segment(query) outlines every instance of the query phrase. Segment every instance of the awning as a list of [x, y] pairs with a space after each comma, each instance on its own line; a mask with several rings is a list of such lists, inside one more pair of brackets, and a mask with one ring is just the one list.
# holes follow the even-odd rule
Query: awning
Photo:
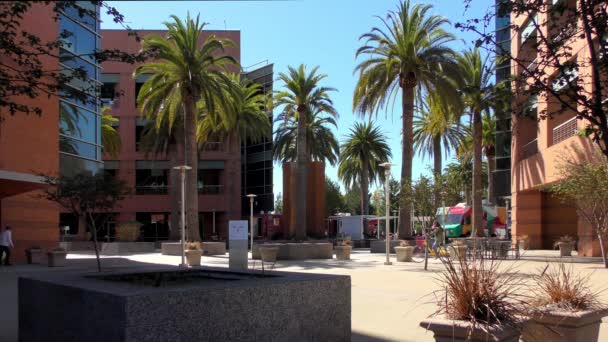
[[48, 184], [44, 182], [44, 178], [42, 177], [30, 174], [4, 170], [0, 170], [0, 198], [8, 197], [31, 191], [44, 188], [48, 186]]

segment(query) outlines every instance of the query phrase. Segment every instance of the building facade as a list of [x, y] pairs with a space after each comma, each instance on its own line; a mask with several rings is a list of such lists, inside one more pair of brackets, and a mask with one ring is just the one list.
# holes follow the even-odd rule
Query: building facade
[[[528, 90], [526, 82], [513, 82], [512, 87], [514, 95], [512, 103], [513, 107], [511, 185], [513, 208], [513, 235], [518, 236], [528, 235], [531, 248], [540, 248], [551, 249], [555, 241], [561, 236], [568, 234], [578, 237], [578, 247], [579, 255], [596, 256], [601, 252], [595, 235], [583, 219], [579, 217], [572, 203], [565, 203], [545, 190], [547, 185], [559, 180], [559, 166], [565, 160], [581, 162], [588, 159], [594, 152], [595, 147], [589, 139], [578, 136], [577, 132], [587, 126], [587, 122], [576, 119], [576, 112], [572, 110], [565, 110], [553, 96], [545, 93], [535, 94]], [[523, 63], [511, 62], [511, 73], [515, 75], [525, 75], [525, 71], [543, 67], [537, 45], [543, 41], [539, 37], [549, 37], [554, 44], [559, 38], [562, 47], [567, 46], [572, 52], [572, 60], [579, 62], [579, 69], [559, 73], [557, 69], [545, 66], [543, 72], [551, 83], [556, 94], [569, 90], [564, 84], [575, 82], [589, 91], [592, 66], [588, 63], [589, 50], [584, 40], [580, 39], [578, 35], [564, 36], [563, 32], [582, 24], [565, 16], [551, 16], [553, 6], [566, 6], [573, 9], [577, 6], [577, 0], [554, 0], [547, 2], [548, 11], [539, 11], [534, 18], [511, 15], [511, 22], [522, 29], [511, 31], [511, 53]], [[540, 114], [550, 116], [546, 119], [541, 119]], [[541, 24], [538, 29], [534, 23]]]
[[[59, 58], [43, 56], [41, 60], [44, 70], [59, 70], [67, 75], [76, 69], [84, 70], [86, 76], [72, 78], [57, 95], [47, 96], [43, 94], [34, 99], [26, 99], [30, 105], [42, 108], [41, 116], [32, 115], [0, 113], [0, 225], [12, 227], [15, 246], [14, 255], [17, 261], [24, 259], [24, 249], [34, 246], [49, 248], [55, 247], [59, 240], [59, 211], [56, 205], [43, 199], [39, 190], [45, 186], [41, 175], [55, 176], [68, 175], [87, 170], [95, 173], [101, 165], [100, 122], [97, 87], [100, 76], [100, 68], [91, 52], [98, 48], [100, 41], [99, 8], [88, 1], [75, 1], [56, 13], [52, 5], [34, 4], [22, 19], [21, 26], [26, 31], [39, 37], [42, 43], [56, 41], [62, 37], [57, 53]], [[52, 20], [56, 15], [58, 20]]]

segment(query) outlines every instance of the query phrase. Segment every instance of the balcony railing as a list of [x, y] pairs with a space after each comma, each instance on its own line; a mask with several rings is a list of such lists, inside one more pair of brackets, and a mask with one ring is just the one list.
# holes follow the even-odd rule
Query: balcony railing
[[538, 153], [538, 143], [537, 139], [534, 139], [522, 147], [522, 151], [523, 159], [529, 158], [530, 157]]
[[557, 144], [577, 134], [578, 127], [577, 126], [577, 118], [573, 117], [567, 121], [557, 126], [553, 130], [553, 137], [552, 141], [553, 145]]
[[168, 192], [168, 186], [164, 185], [138, 185], [134, 188], [136, 189], [136, 194], [141, 195], [148, 195], [167, 194]]
[[213, 195], [222, 193], [223, 187], [223, 185], [202, 185], [204, 186], [199, 186], [198, 189], [199, 194], [206, 194]]

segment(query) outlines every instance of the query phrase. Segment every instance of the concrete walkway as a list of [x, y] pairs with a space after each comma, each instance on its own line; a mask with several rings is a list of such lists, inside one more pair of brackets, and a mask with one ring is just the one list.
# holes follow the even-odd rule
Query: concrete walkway
[[[352, 280], [352, 317], [353, 341], [433, 341], [432, 334], [419, 327], [419, 322], [433, 313], [436, 309], [433, 292], [441, 288], [435, 279], [444, 266], [437, 260], [431, 259], [428, 271], [423, 271], [423, 264], [411, 263], [395, 263], [389, 267], [383, 264], [385, 258], [383, 254], [371, 254], [365, 250], [354, 250], [351, 261], [323, 260], [293, 261], [280, 261], [275, 266], [276, 270], [350, 275]], [[17, 340], [17, 278], [22, 275], [38, 272], [72, 272], [76, 270], [91, 269], [96, 266], [93, 254], [69, 254], [68, 267], [52, 269], [37, 265], [25, 265], [0, 268], [0, 341], [12, 342]], [[103, 258], [102, 265], [105, 269], [151, 267], [159, 264], [166, 265], [178, 265], [181, 258], [174, 256], [165, 256], [158, 253]], [[526, 251], [518, 261], [511, 260], [503, 261], [505, 267], [514, 267], [525, 276], [536, 274], [546, 265], [546, 261], [560, 260], [558, 251]], [[573, 268], [582, 273], [590, 275], [595, 289], [600, 290], [608, 287], [608, 271], [602, 267], [601, 260], [574, 257], [563, 261], [571, 261]], [[203, 264], [218, 267], [227, 267], [228, 256], [215, 256], [203, 258]], [[608, 323], [603, 323], [600, 333], [600, 341], [608, 341]], [[603, 291], [602, 300], [608, 304], [608, 291]], [[255, 265], [256, 270], [261, 269], [258, 261]], [[581, 263], [586, 260], [591, 262]]]

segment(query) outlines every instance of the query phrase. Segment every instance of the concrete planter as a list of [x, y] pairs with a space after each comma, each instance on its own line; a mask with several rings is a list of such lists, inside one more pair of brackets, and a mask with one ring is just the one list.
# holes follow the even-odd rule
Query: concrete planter
[[556, 342], [579, 341], [598, 341], [600, 325], [603, 317], [608, 315], [608, 310], [598, 310], [573, 312], [552, 310], [546, 311], [541, 310], [532, 314], [529, 321], [525, 324], [522, 336], [522, 341], [549, 341]]
[[352, 247], [347, 245], [343, 245], [341, 246], [335, 246], [334, 248], [336, 255], [336, 259], [339, 260], [350, 260], [350, 256], [352, 248]]
[[254, 242], [253, 249], [253, 259], [260, 259], [260, 248], [265, 247], [278, 247], [279, 251], [277, 256], [277, 260], [296, 260], [319, 259], [333, 259], [333, 244], [325, 241], [312, 241], [310, 242], [284, 242], [262, 243], [258, 243]]
[[105, 272], [101, 275], [91, 271], [69, 272], [39, 272], [18, 277], [19, 340], [23, 342], [38, 341], [83, 341], [92, 342], [125, 341], [326, 341], [344, 342], [351, 341], [351, 284], [349, 276], [275, 271], [265, 276], [259, 273], [232, 272], [222, 268], [200, 268], [185, 270], [163, 267], [146, 266], [138, 269]]
[[447, 249], [449, 250], [450, 258], [453, 259], [465, 258], [466, 256], [467, 250], [467, 246], [451, 246]]
[[574, 245], [573, 243], [564, 242], [560, 242], [556, 244], [558, 245], [560, 252], [560, 257], [569, 256], [571, 256]]
[[201, 265], [201, 261], [202, 251], [200, 250], [185, 250], [185, 255], [187, 264], [190, 266], [199, 266]]
[[260, 247], [261, 260], [264, 262], [276, 262], [278, 253], [279, 253], [279, 247], [262, 246], [264, 247]]
[[[373, 253], [386, 253], [386, 241], [384, 240], [372, 240], [370, 243], [370, 252]], [[395, 253], [395, 249], [393, 248], [400, 246], [401, 242], [400, 240], [390, 240], [389, 243], [389, 253]]]
[[25, 251], [28, 265], [29, 264], [40, 264], [42, 259], [42, 249], [38, 248], [34, 248], [36, 249], [28, 249]]
[[520, 333], [516, 327], [502, 326], [495, 326], [485, 327], [477, 326], [473, 329], [471, 323], [467, 321], [443, 319], [429, 319], [421, 322], [420, 326], [428, 330], [431, 330], [434, 334], [435, 341], [457, 341], [484, 342], [488, 341], [503, 342], [519, 342]]
[[412, 259], [414, 247], [412, 246], [398, 246], [394, 247], [396, 253], [396, 257], [397, 261], [402, 262], [412, 262]]
[[204, 255], [225, 255], [227, 251], [226, 249], [226, 245], [225, 241], [204, 241], [202, 242], [201, 243], [201, 247]]
[[67, 253], [66, 251], [49, 251], [48, 253], [47, 251], [48, 261], [48, 266], [51, 267], [61, 267], [65, 266]]

